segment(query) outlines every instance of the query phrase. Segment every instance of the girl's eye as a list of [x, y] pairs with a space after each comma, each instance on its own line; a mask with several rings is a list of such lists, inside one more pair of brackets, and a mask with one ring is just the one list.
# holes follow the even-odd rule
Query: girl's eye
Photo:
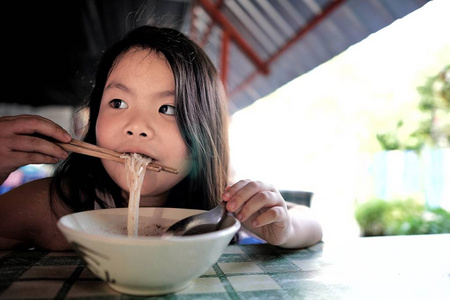
[[170, 105], [163, 105], [159, 108], [159, 112], [167, 115], [175, 115], [176, 111], [176, 108], [174, 106]]
[[128, 108], [128, 107], [127, 103], [122, 100], [118, 99], [114, 99], [109, 102], [110, 106], [116, 109], [121, 109]]

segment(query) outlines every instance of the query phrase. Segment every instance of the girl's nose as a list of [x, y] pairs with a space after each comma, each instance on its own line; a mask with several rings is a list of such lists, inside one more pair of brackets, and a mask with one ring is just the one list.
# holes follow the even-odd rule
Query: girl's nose
[[143, 118], [136, 115], [131, 118], [131, 121], [126, 124], [124, 128], [124, 133], [131, 138], [151, 138], [154, 134], [154, 130], [153, 125], [147, 118]]
[[127, 120], [124, 124], [123, 131], [129, 138], [152, 138], [155, 132], [154, 123], [153, 119], [146, 113], [139, 110], [130, 110], [128, 116]]
[[[138, 135], [140, 137], [144, 137], [144, 138], [148, 137], [148, 134], [146, 132], [142, 132], [138, 133], [140, 131], [138, 131], [136, 135]], [[135, 135], [135, 132], [131, 131], [132, 130], [127, 130], [127, 135], [131, 136]]]

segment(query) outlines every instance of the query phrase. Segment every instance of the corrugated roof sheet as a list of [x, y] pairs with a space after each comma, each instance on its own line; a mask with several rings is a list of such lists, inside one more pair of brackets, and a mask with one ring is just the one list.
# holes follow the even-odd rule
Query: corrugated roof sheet
[[[260, 59], [267, 63], [269, 70], [267, 75], [260, 73], [255, 65], [236, 43], [231, 44], [228, 54], [228, 74], [226, 81], [230, 98], [230, 113], [243, 108], [297, 77], [307, 72], [345, 50], [350, 46], [362, 40], [372, 33], [377, 31], [424, 5], [427, 0], [351, 0], [347, 1], [331, 0], [235, 0], [221, 1], [203, 0], [197, 1], [193, 11], [191, 32], [197, 41], [204, 44], [204, 48], [216, 64], [221, 70], [222, 40], [224, 33], [223, 26], [215, 26], [204, 41], [204, 35], [208, 32], [212, 19], [211, 13], [205, 8], [204, 2], [209, 2], [214, 5], [218, 12], [227, 18], [231, 24], [251, 47]], [[277, 53], [292, 39], [301, 33], [303, 35], [281, 54]], [[333, 6], [328, 14], [329, 6]], [[316, 22], [312, 27], [310, 22]]]

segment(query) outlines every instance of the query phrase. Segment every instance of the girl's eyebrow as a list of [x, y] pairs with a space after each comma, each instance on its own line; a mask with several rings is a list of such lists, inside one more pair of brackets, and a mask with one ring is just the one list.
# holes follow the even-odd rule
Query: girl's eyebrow
[[112, 82], [108, 84], [105, 88], [105, 90], [107, 90], [111, 88], [116, 88], [121, 90], [129, 94], [133, 94], [133, 92], [126, 86], [124, 84], [112, 81]]
[[[134, 92], [130, 88], [123, 84], [118, 82], [112, 81], [112, 82], [108, 84], [105, 88], [105, 90], [111, 89], [112, 88], [116, 88], [121, 90], [129, 94], [134, 94]], [[171, 90], [167, 90], [165, 91], [157, 92], [156, 95], [157, 98], [163, 98], [174, 97], [175, 95], [175, 91]]]
[[160, 98], [174, 97], [175, 96], [175, 92], [172, 90], [166, 90], [168, 91], [163, 91], [158, 93], [157, 96]]

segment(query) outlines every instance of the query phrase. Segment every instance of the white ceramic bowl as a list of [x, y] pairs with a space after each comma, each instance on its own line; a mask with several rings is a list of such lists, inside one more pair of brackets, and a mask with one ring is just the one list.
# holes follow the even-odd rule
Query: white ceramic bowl
[[240, 223], [233, 216], [228, 216], [218, 231], [204, 234], [166, 239], [158, 237], [171, 225], [184, 218], [204, 211], [198, 210], [167, 208], [140, 208], [139, 225], [139, 233], [137, 238], [130, 238], [126, 235], [127, 213], [127, 208], [117, 208], [88, 211], [72, 214], [62, 217], [58, 223], [58, 227], [75, 250], [82, 256], [88, 267], [92, 272], [105, 281], [115, 290], [124, 294], [141, 295], [158, 295], [176, 292], [186, 288], [192, 280], [204, 274], [219, 258], [233, 237], [240, 227]]

